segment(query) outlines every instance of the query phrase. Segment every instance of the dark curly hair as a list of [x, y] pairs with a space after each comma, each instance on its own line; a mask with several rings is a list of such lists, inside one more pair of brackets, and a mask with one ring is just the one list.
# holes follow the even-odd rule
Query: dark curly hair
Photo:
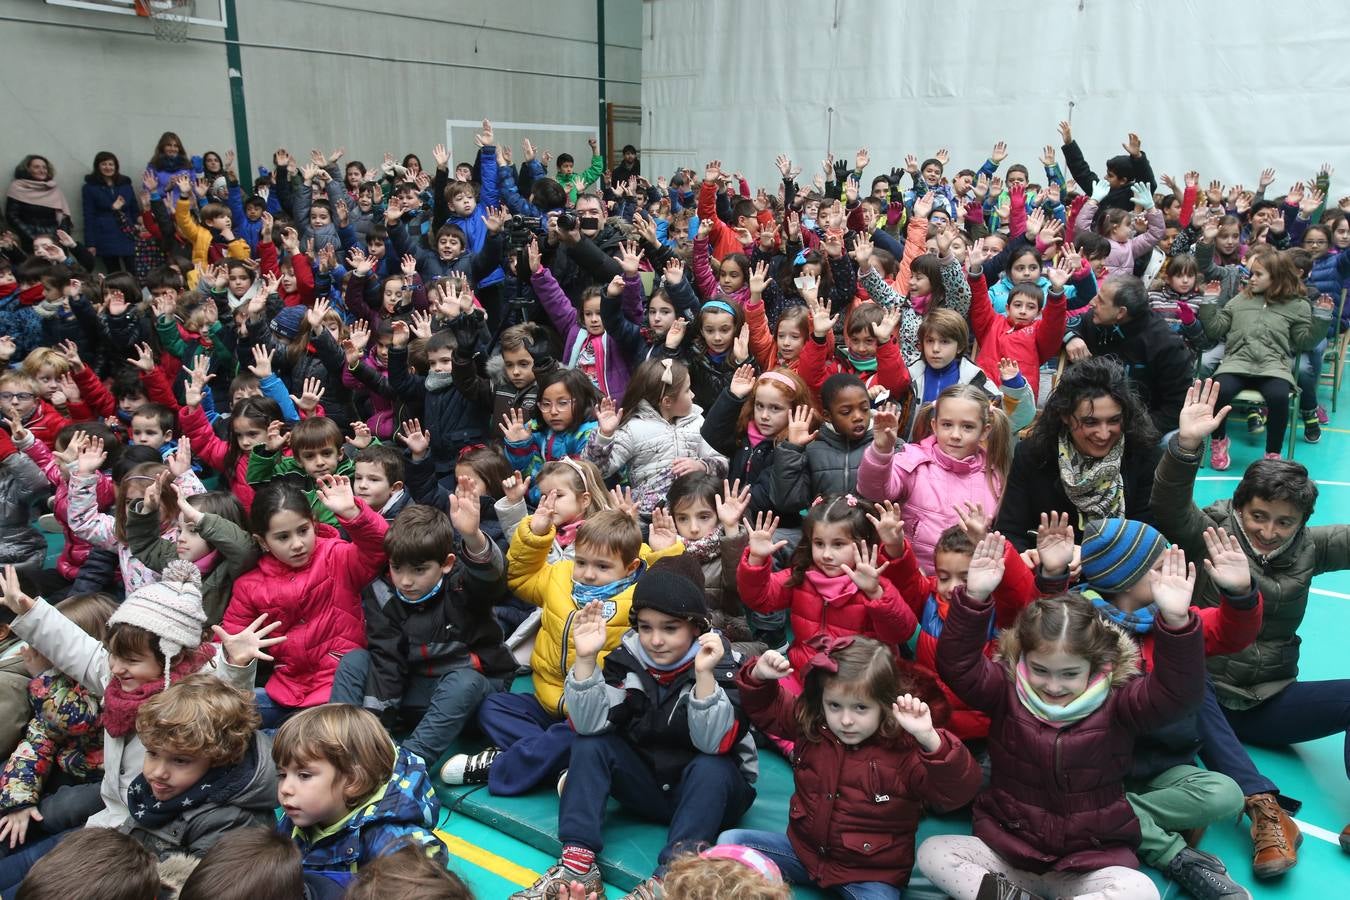
[[1109, 397], [1119, 404], [1123, 413], [1122, 430], [1126, 454], [1157, 445], [1159, 437], [1145, 406], [1127, 380], [1123, 366], [1113, 358], [1093, 356], [1069, 366], [1048, 399], [1030, 435], [1024, 440], [1029, 452], [1042, 459], [1055, 457], [1060, 436], [1068, 429], [1067, 421], [1073, 417], [1081, 401]]

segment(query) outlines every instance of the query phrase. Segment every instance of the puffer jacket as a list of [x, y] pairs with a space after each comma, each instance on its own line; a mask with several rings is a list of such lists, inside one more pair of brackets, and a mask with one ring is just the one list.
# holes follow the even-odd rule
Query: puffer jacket
[[[249, 533], [229, 520], [212, 513], [204, 513], [197, 527], [198, 535], [209, 544], [216, 555], [212, 568], [202, 571], [202, 605], [209, 625], [219, 622], [230, 598], [231, 588], [238, 577], [255, 566], [258, 558], [258, 546]], [[177, 557], [177, 542], [161, 536], [160, 511], [144, 512], [141, 499], [128, 503], [125, 524], [128, 546], [137, 561], [152, 570], [161, 570]]]
[[712, 447], [702, 434], [704, 422], [702, 409], [696, 405], [685, 415], [672, 421], [665, 418], [644, 399], [611, 438], [596, 431], [583, 455], [599, 466], [608, 479], [627, 467], [629, 483], [643, 496], [639, 500], [639, 512], [649, 513], [674, 479], [671, 466], [675, 459], [685, 457], [702, 460], [715, 475], [726, 473], [726, 459]]
[[347, 651], [367, 646], [361, 592], [386, 564], [383, 540], [388, 527], [384, 518], [357, 499], [358, 516], [341, 522], [351, 541], [343, 540], [335, 528], [316, 522], [317, 538], [309, 561], [303, 569], [294, 569], [270, 554], [261, 557], [257, 568], [236, 579], [232, 596], [221, 623], [226, 632], [237, 633], [262, 614], [282, 624], [276, 634], [288, 638], [274, 648], [275, 670], [265, 686], [270, 697], [282, 706], [305, 707], [327, 703], [338, 662]]
[[[533, 478], [537, 475], [545, 462], [561, 460], [566, 457], [583, 458], [587, 446], [598, 433], [596, 420], [588, 419], [572, 430], [557, 432], [537, 423], [530, 423], [534, 429], [524, 441], [507, 441], [504, 448], [507, 461], [518, 471]], [[537, 486], [531, 486], [530, 502], [537, 502]]]
[[1225, 305], [1201, 304], [1196, 312], [1208, 339], [1225, 342], [1226, 349], [1215, 375], [1230, 374], [1282, 379], [1293, 385], [1292, 367], [1295, 354], [1314, 348], [1327, 334], [1326, 324], [1315, 324], [1311, 305], [1304, 297], [1293, 297], [1284, 302], [1270, 303], [1263, 297], [1243, 291]]
[[[1297, 633], [1306, 612], [1311, 580], [1319, 574], [1350, 568], [1350, 525], [1305, 526], [1282, 548], [1268, 557], [1253, 550], [1230, 500], [1221, 500], [1201, 510], [1192, 499], [1201, 456], [1184, 454], [1173, 438], [1158, 465], [1153, 490], [1160, 502], [1156, 505], [1158, 530], [1185, 551], [1188, 559], [1203, 558], [1206, 552], [1202, 534], [1207, 527], [1223, 528], [1236, 535], [1249, 561], [1254, 581], [1261, 595], [1263, 610], [1259, 633], [1246, 649], [1210, 659], [1209, 670], [1221, 704], [1234, 709], [1248, 709], [1277, 694], [1297, 678], [1301, 639]], [[1197, 607], [1214, 607], [1220, 604], [1219, 590], [1207, 572], [1199, 571], [1194, 596]]]
[[919, 442], [903, 444], [898, 453], [881, 453], [871, 444], [865, 451], [858, 469], [857, 490], [861, 496], [877, 501], [894, 500], [901, 505], [906, 535], [923, 570], [933, 572], [933, 549], [943, 531], [959, 522], [955, 509], [965, 503], [980, 504], [988, 516], [995, 516], [1003, 488], [996, 474], [992, 480], [985, 472], [987, 456], [983, 448], [964, 460], [955, 459], [938, 446], [936, 436], [930, 435]]
[[[573, 304], [548, 268], [542, 267], [530, 277], [533, 291], [562, 338], [562, 363], [569, 368], [577, 368], [581, 348], [590, 335], [582, 328], [579, 306]], [[597, 353], [597, 362], [603, 362], [597, 386], [601, 394], [616, 398], [622, 397], [630, 375], [627, 359], [616, 344], [607, 334], [601, 334], [602, 347]], [[627, 318], [640, 320], [642, 311], [640, 292], [635, 296], [625, 291], [624, 313]]]
[[1046, 298], [1040, 317], [1029, 325], [1016, 328], [1005, 317], [1007, 293], [1003, 296], [1002, 310], [993, 301], [994, 293], [986, 288], [986, 280], [983, 273], [968, 277], [972, 293], [970, 320], [972, 335], [978, 346], [976, 361], [993, 384], [1001, 384], [999, 361], [1003, 358], [1013, 358], [1023, 374], [1033, 376], [1027, 379], [1034, 397], [1039, 394], [1039, 378], [1034, 375], [1045, 362], [1055, 358], [1062, 344], [1065, 329], [1067, 302], [1073, 297], [1072, 286], [1066, 286], [1064, 293], [1056, 294], [1048, 290], [1048, 279], [1042, 278], [1046, 283]]
[[[750, 488], [750, 503], [745, 513], [752, 522], [759, 512], [774, 510], [772, 499], [772, 473], [778, 440], [766, 439], [752, 445], [747, 435], [738, 435], [737, 422], [745, 402], [724, 389], [705, 416], [701, 431], [704, 438], [714, 450], [728, 459], [728, 478]], [[781, 509], [777, 511], [783, 527], [799, 527], [801, 515], [795, 510]]]
[[[911, 542], [907, 541], [902, 556], [882, 568], [882, 576], [893, 583], [918, 620], [918, 632], [915, 646], [914, 661], [925, 670], [935, 672], [937, 648], [949, 610], [949, 603], [938, 595], [938, 579], [920, 569]], [[996, 632], [1013, 625], [1021, 611], [1041, 594], [1036, 577], [1023, 561], [1015, 547], [1009, 541], [1005, 546], [1005, 574], [999, 586], [992, 595], [994, 610], [984, 651], [985, 656], [992, 658], [997, 647]], [[986, 738], [990, 721], [985, 714], [970, 707], [956, 695], [945, 681], [938, 680], [950, 706], [950, 718], [945, 724], [963, 741]]]
[[[106, 647], [39, 597], [33, 608], [15, 619], [12, 626], [16, 633], [52, 662], [54, 667], [70, 676], [101, 700], [112, 677]], [[134, 732], [121, 738], [105, 734], [103, 746], [104, 776], [99, 790], [105, 807], [89, 819], [86, 826], [117, 828], [129, 815], [126, 799], [130, 783], [142, 773], [145, 748]], [[251, 692], [256, 672], [254, 663], [244, 667], [226, 665], [219, 652], [214, 652], [198, 671], [210, 673], [227, 680], [235, 688]]]
[[[880, 578], [881, 596], [875, 600], [856, 590], [849, 596], [827, 602], [807, 579], [792, 587], [786, 584], [792, 574], [791, 568], [772, 572], [772, 557], [759, 565], [751, 564], [747, 546], [737, 570], [737, 586], [743, 605], [761, 613], [770, 613], [787, 608], [793, 640], [786, 653], [796, 673], [804, 673], [812, 652], [806, 645], [808, 638], [823, 633], [832, 636], [858, 635], [875, 639], [893, 647], [908, 641], [917, 628], [917, 619], [891, 580]], [[888, 564], [883, 551], [881, 558]]]
[[[1146, 258], [1165, 235], [1164, 218], [1160, 210], [1155, 207], [1146, 210], [1147, 230], [1142, 234], [1135, 235], [1125, 242], [1109, 240], [1110, 250], [1104, 264], [1106, 276], [1117, 274], [1134, 275], [1135, 259]], [[1074, 235], [1092, 231], [1099, 206], [1096, 200], [1089, 200], [1080, 208], [1074, 227]]]
[[[1341, 292], [1350, 286], [1350, 249], [1340, 249], [1323, 255], [1315, 260], [1306, 281], [1320, 293], [1330, 296], [1339, 306], [1341, 299]], [[1341, 312], [1340, 329], [1344, 330], [1350, 323], [1350, 303]]]
[[[528, 517], [522, 519], [511, 540], [507, 555], [507, 579], [509, 589], [521, 599], [542, 609], [541, 625], [531, 655], [532, 676], [535, 696], [542, 707], [557, 717], [564, 716], [563, 682], [575, 659], [570, 632], [578, 608], [572, 597], [574, 563], [570, 559], [549, 564], [547, 560], [556, 536], [553, 530], [542, 536], [532, 533]], [[605, 649], [599, 654], [598, 664], [602, 665], [609, 650], [617, 646], [628, 628], [633, 589], [631, 585], [606, 602], [607, 620]], [[661, 558], [684, 553], [684, 545], [678, 542], [666, 550], [654, 551], [644, 543], [639, 550], [639, 558], [648, 565]]]
[[761, 730], [793, 740], [794, 791], [789, 804], [788, 838], [814, 884], [826, 889], [851, 882], [873, 881], [901, 887], [907, 884], [914, 861], [915, 835], [926, 806], [937, 812], [951, 811], [967, 804], [980, 788], [980, 768], [962, 742], [949, 731], [939, 728], [940, 746], [931, 754], [923, 752], [906, 733], [891, 741], [875, 736], [856, 746], [844, 746], [827, 727], [810, 737], [802, 732], [795, 716], [795, 695], [780, 683], [760, 681], [753, 673], [754, 660], [748, 660], [735, 675], [744, 710]]
[[249, 827], [267, 827], [273, 823], [277, 799], [277, 775], [271, 752], [272, 737], [258, 730], [242, 761], [224, 772], [225, 782], [201, 803], [186, 809], [168, 823], [152, 826], [141, 823], [132, 814], [118, 829], [135, 839], [162, 860], [170, 854], [183, 853], [199, 857], [206, 853], [218, 840], [234, 829]]
[[100, 701], [86, 688], [53, 668], [29, 680], [28, 691], [32, 714], [23, 737], [0, 772], [0, 810], [7, 811], [37, 805], [44, 792], [43, 786], [54, 767], [76, 779], [85, 779], [103, 769], [103, 736]]
[[777, 444], [771, 475], [772, 508], [776, 510], [802, 511], [809, 507], [815, 498], [855, 492], [857, 475], [865, 451], [872, 441], [873, 433], [870, 426], [862, 437], [855, 441], [839, 434], [831, 423], [827, 422], [819, 428], [816, 438], [804, 447], [785, 440]]
[[448, 472], [464, 446], [483, 443], [488, 432], [483, 410], [467, 399], [454, 385], [450, 379], [437, 375], [420, 376], [409, 369], [408, 348], [404, 347], [390, 347], [388, 359], [389, 386], [398, 396], [412, 405], [420, 404], [422, 425], [432, 435], [431, 454], [436, 461], [438, 472]]
[[49, 488], [47, 478], [31, 458], [16, 449], [7, 432], [0, 432], [0, 532], [0, 563], [13, 565], [33, 574], [41, 567], [47, 551], [45, 538], [30, 525], [33, 503], [47, 495]]
[[[178, 413], [179, 433], [189, 438], [191, 450], [196, 458], [219, 473], [224, 474], [234, 435], [227, 440], [217, 436], [204, 411], [199, 407], [182, 407]], [[248, 483], [247, 476], [250, 454], [238, 451], [230, 476], [228, 487], [244, 506], [246, 512], [250, 510], [256, 489]]]
[[[32, 438], [22, 449], [44, 474], [49, 484], [54, 489], [53, 511], [61, 527], [65, 541], [56, 562], [56, 568], [59, 574], [68, 581], [74, 581], [91, 550], [89, 543], [76, 536], [68, 521], [69, 489], [65, 472], [56, 460], [47, 444]], [[95, 490], [95, 503], [100, 508], [110, 507], [115, 500], [116, 488], [110, 474], [99, 472]]]
[[391, 777], [372, 794], [360, 800], [346, 818], [327, 828], [301, 828], [294, 825], [289, 816], [284, 815], [277, 824], [277, 831], [294, 841], [301, 851], [303, 870], [320, 874], [345, 886], [353, 880], [359, 867], [398, 849], [406, 842], [431, 850], [444, 848], [434, 833], [440, 813], [440, 806], [422, 758], [398, 747]]
[[1036, 717], [1020, 702], [1012, 670], [1022, 655], [1014, 628], [1004, 631], [1000, 640], [1003, 659], [997, 663], [984, 656], [994, 601], [969, 598], [961, 586], [953, 590], [945, 627], [937, 649], [938, 674], [966, 703], [990, 716], [989, 744], [991, 782], [974, 801], [973, 833], [1011, 866], [1038, 873], [1050, 871], [1083, 872], [1113, 866], [1140, 867], [1135, 852], [1141, 838], [1139, 822], [1125, 795], [1123, 781], [1131, 772], [1135, 739], [1180, 718], [1202, 701], [1204, 688], [1203, 635], [1195, 616], [1177, 632], [1157, 624], [1154, 644], [1155, 670], [1136, 679], [1138, 647], [1122, 632], [1118, 633], [1120, 660], [1112, 671], [1110, 691], [1101, 706], [1079, 721], [1058, 728]]

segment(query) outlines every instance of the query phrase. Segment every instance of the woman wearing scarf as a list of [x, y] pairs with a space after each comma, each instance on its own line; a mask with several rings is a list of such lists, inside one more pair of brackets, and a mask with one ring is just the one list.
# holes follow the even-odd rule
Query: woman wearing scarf
[[[1350, 725], [1350, 680], [1299, 680], [1300, 628], [1307, 606], [1311, 580], [1318, 575], [1350, 568], [1350, 525], [1308, 526], [1319, 492], [1304, 466], [1291, 460], [1262, 459], [1250, 464], [1232, 497], [1199, 509], [1192, 498], [1205, 440], [1229, 411], [1228, 406], [1216, 411], [1218, 385], [1208, 381], [1192, 385], [1180, 414], [1179, 427], [1158, 464], [1155, 487], [1158, 528], [1189, 554], [1202, 548], [1207, 528], [1223, 529], [1234, 536], [1263, 598], [1264, 610], [1258, 635], [1248, 648], [1209, 660], [1210, 684], [1200, 718], [1206, 768], [1230, 776], [1242, 789], [1253, 842], [1253, 872], [1259, 877], [1277, 876], [1296, 864], [1300, 832], [1289, 814], [1298, 810], [1299, 801], [1282, 795], [1276, 783], [1258, 770], [1240, 742], [1279, 747], [1346, 732]], [[1201, 607], [1220, 607], [1223, 583], [1208, 567], [1198, 573], [1194, 603]], [[1340, 835], [1341, 848], [1350, 853], [1350, 825]], [[1350, 777], [1350, 734], [1345, 743], [1345, 770]]]
[[179, 137], [174, 132], [164, 132], [157, 143], [155, 151], [147, 166], [147, 172], [153, 175], [158, 182], [157, 193], [163, 196], [166, 208], [172, 212], [180, 195], [175, 185], [175, 180], [181, 173], [193, 179], [196, 173]]
[[1067, 510], [1077, 541], [1089, 519], [1124, 517], [1150, 524], [1155, 520], [1151, 505], [1154, 473], [1161, 451], [1149, 414], [1130, 388], [1121, 365], [1110, 358], [1092, 357], [1071, 365], [1048, 400], [1030, 436], [1017, 445], [995, 527], [1021, 552], [1035, 545], [1035, 533], [1043, 514]]
[[45, 157], [33, 154], [25, 157], [15, 170], [14, 178], [6, 192], [5, 216], [13, 230], [19, 234], [25, 252], [31, 252], [33, 239], [40, 235], [54, 235], [57, 230], [73, 231], [69, 205], [64, 194], [56, 184], [54, 167]]

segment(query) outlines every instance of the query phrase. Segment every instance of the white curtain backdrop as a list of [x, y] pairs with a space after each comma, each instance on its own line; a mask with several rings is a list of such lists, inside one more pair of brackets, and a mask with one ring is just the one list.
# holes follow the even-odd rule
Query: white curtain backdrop
[[1350, 119], [1350, 69], [1344, 62], [1350, 39], [1350, 2], [1340, 0], [914, 0], [646, 0], [642, 87], [644, 172], [653, 175], [720, 157], [728, 171], [739, 169], [757, 186], [775, 183], [774, 156], [785, 151], [805, 170], [800, 182], [808, 183], [828, 149], [850, 159], [860, 145], [872, 150], [867, 180], [915, 153], [921, 160], [943, 146], [952, 151], [948, 173], [982, 163], [996, 139], [1008, 141], [1011, 162], [1028, 164], [1035, 182], [1043, 179], [1037, 159], [1044, 144], [1060, 145], [1056, 123], [1069, 118], [1084, 154], [1099, 173], [1130, 131], [1138, 132], [1156, 173], [1180, 178], [1186, 169], [1253, 189], [1263, 166], [1278, 168], [1273, 195], [1328, 161], [1338, 170], [1331, 190], [1336, 197], [1350, 193], [1350, 154], [1345, 137]]

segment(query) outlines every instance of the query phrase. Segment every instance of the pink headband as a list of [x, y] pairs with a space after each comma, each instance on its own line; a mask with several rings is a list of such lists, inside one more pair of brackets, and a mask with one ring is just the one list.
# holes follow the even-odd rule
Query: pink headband
[[786, 387], [790, 393], [795, 393], [797, 389], [797, 385], [788, 376], [776, 371], [769, 371], [762, 373], [759, 377], [760, 381], [768, 380], [782, 385]]
[[718, 845], [700, 852], [699, 857], [706, 859], [729, 859], [746, 866], [756, 872], [769, 883], [782, 884], [783, 880], [779, 868], [769, 857], [759, 851], [749, 847], [740, 845]]

